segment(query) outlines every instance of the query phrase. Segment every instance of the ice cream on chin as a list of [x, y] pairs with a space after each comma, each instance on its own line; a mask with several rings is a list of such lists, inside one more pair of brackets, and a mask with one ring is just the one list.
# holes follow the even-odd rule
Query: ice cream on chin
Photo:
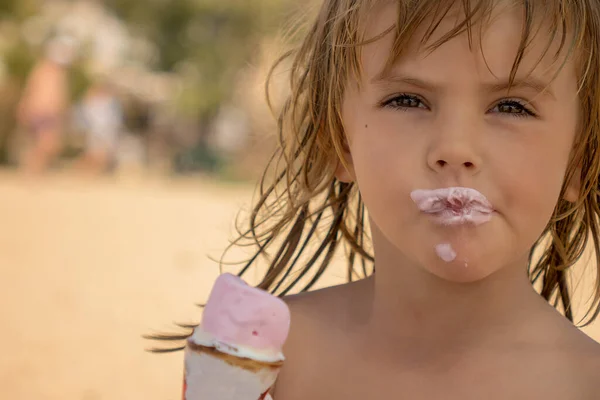
[[280, 299], [262, 290], [249, 286], [239, 277], [229, 274], [222, 274], [216, 281], [204, 310], [201, 324], [195, 330], [190, 340], [197, 345], [212, 347], [224, 353], [239, 357], [266, 362], [275, 362], [283, 360], [282, 348], [289, 332], [290, 324], [290, 313], [286, 304]]
[[457, 255], [453, 248], [451, 244], [445, 243], [441, 244], [438, 244], [435, 248], [437, 255], [444, 261], [449, 263], [455, 260], [457, 256]]
[[[434, 189], [418, 189], [411, 192], [410, 196], [421, 213], [425, 214], [428, 218], [445, 229], [460, 226], [478, 226], [490, 222], [495, 212], [495, 209], [485, 195], [473, 188], [463, 187], [449, 187]], [[435, 245], [435, 252], [440, 259], [448, 263], [454, 262], [458, 256], [456, 251], [451, 244], [442, 242]], [[468, 266], [466, 259], [463, 265]]]

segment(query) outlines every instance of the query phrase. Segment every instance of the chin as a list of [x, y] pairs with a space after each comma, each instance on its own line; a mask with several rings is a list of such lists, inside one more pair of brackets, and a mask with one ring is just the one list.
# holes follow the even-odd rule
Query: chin
[[474, 262], [470, 262], [456, 258], [455, 261], [447, 262], [440, 259], [432, 260], [434, 261], [426, 267], [427, 271], [441, 279], [455, 283], [475, 283], [483, 280], [489, 277], [495, 273], [497, 269], [491, 269], [489, 263]]

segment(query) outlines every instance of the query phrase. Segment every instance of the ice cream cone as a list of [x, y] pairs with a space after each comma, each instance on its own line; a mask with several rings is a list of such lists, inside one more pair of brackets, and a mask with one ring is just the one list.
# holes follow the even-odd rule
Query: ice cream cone
[[263, 400], [270, 397], [268, 393], [274, 384], [284, 359], [282, 348], [288, 334], [290, 325], [290, 313], [286, 304], [280, 299], [264, 291], [249, 286], [238, 277], [228, 274], [223, 274], [217, 279], [204, 310], [202, 321], [187, 342], [185, 352], [184, 400]]
[[187, 344], [185, 352], [185, 371], [183, 400], [263, 400], [274, 384], [283, 362], [267, 362], [254, 360], [249, 358], [239, 357], [224, 353], [213, 347], [199, 345], [190, 340]]

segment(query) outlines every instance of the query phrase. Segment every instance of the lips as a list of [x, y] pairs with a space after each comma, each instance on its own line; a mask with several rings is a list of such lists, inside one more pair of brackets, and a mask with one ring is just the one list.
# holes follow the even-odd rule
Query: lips
[[487, 222], [490, 220], [494, 211], [493, 207], [484, 195], [475, 189], [463, 187], [452, 187], [432, 190], [416, 190], [411, 193], [411, 197], [421, 212], [431, 215], [439, 223], [445, 225], [456, 225], [470, 223], [477, 225]]

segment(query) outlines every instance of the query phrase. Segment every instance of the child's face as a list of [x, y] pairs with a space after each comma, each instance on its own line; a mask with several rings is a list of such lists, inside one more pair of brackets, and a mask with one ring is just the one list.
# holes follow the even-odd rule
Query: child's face
[[[397, 260], [420, 266], [441, 277], [455, 281], [474, 281], [485, 277], [507, 266], [522, 268], [532, 245], [543, 231], [558, 201], [577, 127], [579, 106], [575, 65], [570, 60], [545, 92], [541, 93], [535, 85], [549, 83], [558, 67], [551, 67], [556, 48], [552, 48], [527, 79], [527, 73], [535, 66], [547, 43], [546, 29], [540, 29], [540, 38], [533, 41], [520, 67], [516, 85], [508, 96], [505, 87], [519, 44], [522, 29], [520, 9], [497, 9], [482, 38], [475, 36], [471, 51], [465, 33], [428, 54], [418, 49], [419, 35], [392, 71], [392, 78], [376, 80], [389, 55], [393, 39], [392, 34], [362, 50], [364, 72], [361, 88], [350, 82], [346, 90], [342, 113], [349, 151], [347, 156], [351, 170], [339, 169], [338, 177], [343, 180], [356, 180], [370, 214], [376, 255], [387, 254]], [[495, 208], [491, 221], [481, 225], [441, 226], [419, 211], [409, 195], [415, 189], [434, 189], [455, 186], [475, 188], [486, 196]], [[366, 37], [375, 36], [396, 22], [395, 5], [386, 5], [372, 15]], [[455, 261], [447, 263], [436, 254], [435, 246], [449, 243], [458, 255]], [[455, 19], [448, 17], [431, 40], [435, 40], [454, 27]], [[576, 200], [577, 187], [569, 187], [567, 200]]]

